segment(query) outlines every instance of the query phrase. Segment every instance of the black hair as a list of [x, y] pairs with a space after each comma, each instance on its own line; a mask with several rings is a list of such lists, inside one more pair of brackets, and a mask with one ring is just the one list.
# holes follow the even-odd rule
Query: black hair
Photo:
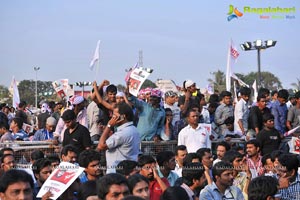
[[119, 163], [118, 164], [116, 168], [116, 172], [125, 176], [129, 176], [133, 171], [133, 170], [137, 168], [138, 163], [136, 161], [128, 160], [124, 160]]
[[4, 129], [9, 130], [9, 125], [7, 121], [5, 120], [0, 120], [0, 128], [6, 128]]
[[1, 156], [0, 160], [0, 164], [4, 163], [4, 159], [7, 157], [12, 156], [14, 159], [14, 155], [10, 154], [3, 154], [5, 155]]
[[151, 156], [149, 155], [141, 155], [138, 159], [138, 167], [140, 167], [140, 168], [147, 164], [156, 163], [155, 159]]
[[178, 151], [182, 151], [187, 150], [187, 147], [184, 145], [179, 145], [175, 147], [175, 155], [177, 156], [178, 155]]
[[197, 153], [188, 153], [184, 159], [183, 160], [183, 164], [184, 166], [190, 163], [192, 163], [192, 160], [195, 159], [199, 159], [200, 162], [200, 159]]
[[272, 151], [270, 155], [271, 155], [271, 159], [273, 163], [276, 159], [277, 158], [278, 159], [281, 154], [283, 154], [285, 153], [281, 150], [274, 150], [276, 151]]
[[241, 95], [250, 96], [251, 92], [251, 89], [247, 87], [241, 87], [239, 91]]
[[270, 113], [267, 113], [263, 114], [263, 123], [265, 123], [269, 120], [274, 120], [274, 115]]
[[232, 116], [228, 117], [227, 117], [224, 122], [225, 126], [226, 125], [234, 124], [234, 117]]
[[110, 173], [112, 174], [108, 174], [102, 177], [97, 180], [97, 187], [96, 185], [97, 192], [97, 196], [101, 199], [105, 199], [106, 196], [109, 192], [111, 186], [115, 184], [117, 185], [121, 185], [123, 184], [127, 186], [129, 188], [128, 182], [126, 178], [123, 175], [115, 173]]
[[283, 166], [286, 167], [287, 170], [290, 171], [294, 169], [295, 170], [295, 174], [297, 174], [298, 169], [299, 165], [299, 161], [296, 154], [287, 153], [285, 154], [281, 154], [278, 158], [279, 163]]
[[297, 99], [299, 99], [300, 97], [300, 91], [299, 91], [295, 93], [294, 97]]
[[49, 159], [51, 163], [55, 162], [59, 162], [60, 164], [60, 159], [58, 155], [56, 154], [52, 154], [50, 155], [47, 156], [48, 161]]
[[27, 102], [23, 100], [19, 103], [18, 107], [21, 108], [22, 108], [27, 105]]
[[117, 93], [117, 87], [115, 85], [111, 84], [112, 85], [107, 86], [106, 91], [106, 93], [110, 92], [115, 93]]
[[271, 156], [271, 154], [266, 154], [262, 157], [261, 161], [263, 165], [264, 165], [268, 164], [266, 163], [267, 161], [267, 159], [271, 159], [272, 161]]
[[144, 200], [144, 198], [137, 196], [131, 195], [127, 195], [129, 196], [125, 196], [122, 200]]
[[263, 96], [263, 98], [267, 98], [265, 97], [270, 95], [270, 90], [266, 88], [260, 88], [258, 91], [258, 96]]
[[269, 176], [260, 176], [251, 180], [248, 187], [248, 200], [266, 200], [268, 196], [273, 196], [277, 193], [278, 181], [276, 178]]
[[279, 91], [275, 90], [271, 92], [271, 96], [275, 96], [274, 95], [279, 93], [277, 92]]
[[92, 196], [97, 195], [96, 188], [97, 190], [96, 185], [96, 181], [94, 180], [89, 180], [89, 181], [82, 183], [79, 188], [77, 196], [78, 200], [85, 200], [90, 196]]
[[182, 187], [178, 186], [171, 186], [173, 187], [168, 187], [162, 194], [160, 198], [160, 200], [189, 200], [189, 197], [186, 191]]
[[252, 139], [246, 142], [246, 147], [248, 144], [252, 144], [256, 147], [259, 147], [260, 149], [260, 145], [261, 146], [259, 141], [256, 139]]
[[34, 161], [45, 157], [43, 151], [39, 150], [34, 150], [30, 155], [31, 160]]
[[200, 163], [189, 163], [183, 167], [182, 172], [183, 183], [184, 183], [189, 186], [193, 185], [193, 181], [194, 179], [199, 180], [202, 176], [204, 173], [204, 168], [202, 164]]
[[288, 99], [289, 95], [288, 91], [286, 89], [282, 89], [278, 91], [278, 98], [282, 98], [286, 100]]
[[32, 165], [32, 170], [34, 174], [39, 174], [42, 169], [48, 166], [52, 167], [51, 166], [51, 161], [49, 159], [45, 158], [43, 158], [36, 160]]
[[258, 102], [262, 99], [265, 99], [267, 97], [263, 94], [259, 94], [256, 99], [257, 103]]
[[93, 161], [99, 161], [100, 163], [101, 157], [100, 153], [94, 150], [90, 149], [89, 150], [85, 150], [83, 151], [79, 154], [78, 163], [81, 166], [79, 167], [87, 168], [89, 164]]
[[196, 151], [196, 152], [199, 158], [200, 162], [202, 162], [202, 160], [206, 153], [211, 153], [211, 149], [207, 148], [201, 148]]
[[3, 174], [0, 178], [0, 192], [4, 194], [8, 187], [8, 186], [18, 182], [25, 182], [30, 184], [31, 189], [33, 189], [34, 185], [32, 177], [28, 173], [23, 170], [11, 169]]
[[212, 168], [213, 181], [216, 182], [216, 176], [219, 176], [220, 177], [222, 173], [226, 171], [227, 170], [232, 170], [234, 169], [232, 164], [228, 162], [220, 161], [221, 162], [217, 162]]
[[233, 163], [233, 161], [237, 158], [243, 158], [243, 155], [237, 151], [235, 150], [230, 150], [225, 153], [223, 159], [222, 157], [222, 161], [229, 162], [229, 163]]
[[75, 152], [77, 155], [78, 151], [77, 148], [73, 145], [71, 144], [67, 144], [69, 145], [64, 146], [61, 151], [61, 158], [63, 154], [64, 155], [67, 156], [67, 155], [69, 151], [71, 152]]
[[222, 99], [227, 96], [231, 97], [232, 95], [232, 93], [228, 91], [222, 91], [220, 94], [220, 98]]
[[120, 115], [125, 115], [126, 119], [129, 121], [133, 121], [134, 117], [133, 111], [131, 107], [126, 103], [124, 102], [120, 102], [122, 103], [116, 104], [116, 108], [118, 108], [118, 111]]
[[[4, 147], [6, 148], [2, 148], [0, 151], [0, 158], [3, 156], [5, 151], [10, 151], [14, 152], [14, 150], [13, 149], [9, 147]], [[12, 155], [13, 155], [13, 154], [12, 153]]]
[[23, 122], [22, 118], [18, 117], [15, 117], [11, 120], [16, 123], [19, 129], [22, 129], [23, 123]]
[[208, 101], [210, 103], [208, 104], [217, 103], [218, 105], [219, 101], [219, 95], [217, 94], [211, 94]]
[[132, 193], [134, 188], [135, 188], [136, 184], [143, 181], [147, 183], [149, 186], [149, 180], [145, 177], [139, 174], [135, 174], [127, 178], [129, 185], [129, 189], [132, 195]]
[[160, 167], [163, 167], [165, 162], [168, 162], [171, 158], [175, 156], [175, 154], [171, 151], [162, 151], [158, 153], [156, 157], [157, 162]]
[[230, 147], [229, 143], [225, 141], [220, 141], [222, 142], [217, 143], [216, 148], [217, 150], [218, 146], [222, 146], [225, 147], [226, 151], [229, 151], [231, 147]]

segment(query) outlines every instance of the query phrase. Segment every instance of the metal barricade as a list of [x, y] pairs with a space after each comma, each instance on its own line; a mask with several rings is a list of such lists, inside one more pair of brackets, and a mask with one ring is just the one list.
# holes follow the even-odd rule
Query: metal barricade
[[58, 145], [53, 145], [53, 143], [48, 141], [13, 141], [15, 142], [10, 142], [0, 143], [0, 147], [1, 149], [7, 147], [12, 148], [15, 152], [14, 156], [17, 164], [28, 164], [30, 161], [30, 156], [32, 152], [36, 150], [40, 150], [44, 153], [46, 157], [50, 155], [56, 154], [60, 155], [60, 148], [62, 148]]

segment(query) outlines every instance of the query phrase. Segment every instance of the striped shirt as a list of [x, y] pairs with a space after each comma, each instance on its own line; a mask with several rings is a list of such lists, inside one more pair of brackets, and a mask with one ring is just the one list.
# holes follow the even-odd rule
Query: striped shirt
[[293, 200], [300, 199], [300, 175], [298, 174], [297, 173], [296, 180], [294, 182], [290, 183], [289, 187], [282, 189], [279, 190], [279, 192], [281, 195], [281, 200]]

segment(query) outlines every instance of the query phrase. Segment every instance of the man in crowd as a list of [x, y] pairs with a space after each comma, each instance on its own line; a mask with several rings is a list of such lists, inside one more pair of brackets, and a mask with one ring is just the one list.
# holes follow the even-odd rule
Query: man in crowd
[[[140, 141], [139, 134], [137, 128], [133, 124], [133, 112], [130, 106], [123, 102], [124, 103], [117, 104], [114, 110], [114, 115], [109, 121], [107, 125], [102, 134], [97, 147], [100, 150], [106, 150], [107, 172], [115, 172], [115, 168], [120, 161], [125, 160], [132, 160], [137, 161], [138, 155], [140, 153], [139, 149], [140, 145]], [[111, 127], [116, 127], [116, 132], [111, 135]]]
[[160, 105], [161, 99], [161, 91], [157, 89], [151, 89], [150, 94], [150, 98], [149, 102], [147, 102], [140, 100], [135, 97], [130, 95], [129, 92], [127, 93], [129, 102], [133, 104], [134, 107], [138, 109], [139, 114], [139, 118], [137, 126], [138, 131], [140, 135], [141, 140], [144, 141], [149, 141], [153, 140], [158, 137], [159, 137], [164, 125], [165, 117], [165, 112], [163, 108], [162, 109]]
[[189, 164], [185, 165], [183, 170], [182, 171], [182, 178], [183, 182], [181, 186], [183, 188], [184, 188], [187, 193], [189, 197], [189, 200], [193, 200], [197, 198], [194, 198], [199, 196], [199, 189], [204, 186], [206, 179], [205, 175], [204, 174], [204, 168], [202, 164], [198, 163], [187, 163]]
[[216, 146], [216, 150], [217, 158], [213, 161], [213, 165], [217, 163], [218, 162], [220, 162], [224, 156], [225, 153], [230, 150], [230, 145], [226, 142], [224, 141], [219, 142]]
[[24, 171], [20, 170], [13, 169], [9, 171], [3, 174], [4, 175], [0, 177], [0, 199], [7, 200], [23, 199], [24, 200], [33, 200], [33, 188], [34, 186], [32, 178], [29, 174]]
[[90, 180], [96, 180], [100, 177], [101, 173], [100, 162], [100, 153], [94, 150], [84, 150], [84, 151], [80, 153], [78, 160], [79, 166], [85, 168], [84, 171], [83, 176], [80, 176], [80, 182], [83, 183]]
[[64, 136], [62, 145], [65, 146], [68, 144], [72, 144], [73, 145], [77, 148], [79, 153], [86, 149], [89, 149], [91, 146], [91, 140], [89, 130], [84, 126], [76, 122], [76, 115], [74, 111], [72, 110], [66, 110], [63, 114], [61, 118], [62, 118], [67, 128], [64, 133]]
[[200, 193], [199, 199], [227, 199], [244, 200], [244, 197], [241, 190], [237, 187], [233, 185], [233, 166], [229, 163], [227, 163], [222, 161], [215, 164], [212, 169], [213, 178], [214, 182], [212, 184], [205, 186], [205, 187]]
[[170, 186], [174, 186], [176, 181], [179, 177], [176, 173], [171, 170], [174, 170], [175, 168], [176, 163], [175, 160], [175, 154], [171, 151], [161, 151], [163, 152], [159, 152], [156, 158], [157, 162], [159, 166], [158, 173], [161, 178], [165, 177], [168, 181], [170, 185]]
[[23, 123], [22, 119], [18, 117], [16, 117], [12, 119], [10, 126], [10, 128], [12, 132], [12, 134], [15, 140], [19, 140], [24, 141], [29, 140], [29, 137], [27, 133], [22, 129]]
[[197, 111], [193, 110], [189, 110], [187, 113], [187, 119], [189, 124], [179, 132], [178, 141], [178, 145], [185, 145], [187, 148], [188, 153], [195, 152], [200, 148], [211, 148], [211, 140], [210, 140], [208, 131], [200, 124], [198, 122], [199, 118], [199, 114]]
[[259, 142], [255, 139], [251, 139], [253, 140], [249, 140], [246, 144], [247, 162], [247, 163], [252, 175], [252, 178], [263, 175], [264, 171], [264, 170], [261, 159], [262, 159], [260, 152], [261, 151]]
[[277, 99], [272, 105], [271, 112], [274, 116], [274, 124], [276, 129], [283, 135], [286, 131], [286, 126], [287, 114], [288, 110], [286, 104], [289, 94], [287, 90], [283, 89], [282, 89], [280, 90], [279, 90]]
[[257, 177], [250, 182], [248, 189], [248, 200], [269, 200], [274, 199], [275, 196], [278, 190], [277, 187], [278, 187], [278, 183], [277, 179], [274, 178], [269, 176], [259, 176], [261, 177]]
[[140, 174], [148, 179], [150, 183], [149, 182], [150, 198], [152, 200], [159, 200], [161, 195], [167, 188], [170, 185], [167, 179], [163, 177], [162, 179], [159, 175], [158, 175], [156, 163], [155, 159], [152, 156], [148, 155], [144, 155], [140, 156], [138, 161], [138, 165], [140, 168]]
[[214, 120], [216, 124], [219, 128], [219, 135], [225, 136], [224, 134], [226, 129], [227, 129], [225, 122], [225, 120], [229, 117], [233, 117], [234, 115], [232, 104], [232, 96], [231, 92], [227, 91], [222, 91], [220, 95], [220, 96], [222, 99], [221, 104], [216, 108]]
[[[299, 91], [294, 94], [295, 99], [295, 103], [296, 102], [295, 106], [294, 106], [288, 110], [287, 120], [286, 125], [288, 130], [290, 130], [300, 125], [300, 91]], [[300, 132], [300, 129], [299, 129], [295, 132], [298, 133]]]
[[182, 175], [182, 173], [183, 161], [187, 154], [187, 149], [185, 145], [178, 145], [180, 146], [176, 146], [175, 151], [175, 155], [176, 165], [174, 171], [180, 178]]
[[241, 135], [242, 135], [246, 136], [248, 129], [248, 124], [249, 110], [248, 105], [249, 97], [251, 93], [251, 89], [247, 87], [242, 87], [239, 92], [241, 97], [239, 101], [237, 103], [234, 110], [234, 120], [235, 118], [234, 126], [234, 130], [236, 131]]
[[38, 141], [53, 140], [54, 138], [53, 132], [55, 129], [57, 120], [53, 117], [48, 117], [46, 120], [46, 124], [45, 128], [40, 129], [35, 132], [33, 139], [33, 141]]
[[173, 116], [172, 125], [174, 126], [176, 121], [179, 121], [180, 119], [180, 109], [176, 101], [176, 96], [178, 95], [174, 92], [172, 91], [168, 91], [165, 93], [165, 97], [164, 108], [170, 108], [172, 110]]
[[97, 195], [100, 200], [120, 200], [129, 195], [130, 194], [128, 182], [126, 178], [123, 175], [115, 173], [111, 173], [104, 176], [97, 180]]
[[279, 163], [279, 164], [276, 169], [278, 174], [279, 180], [279, 192], [281, 195], [281, 200], [283, 200], [300, 199], [300, 176], [298, 172], [299, 162], [297, 155], [293, 154], [281, 154], [278, 159]]

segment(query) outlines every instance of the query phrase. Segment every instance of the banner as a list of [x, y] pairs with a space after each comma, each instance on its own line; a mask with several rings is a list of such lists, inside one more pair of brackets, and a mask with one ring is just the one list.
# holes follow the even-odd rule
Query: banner
[[53, 196], [49, 198], [54, 199], [54, 200], [61, 196], [66, 189], [75, 181], [84, 170], [84, 168], [75, 165], [71, 163], [65, 162], [61, 162], [59, 166], [54, 170], [42, 186], [38, 194], [37, 193], [37, 198], [42, 198], [42, 197], [46, 192], [50, 191], [53, 195]]
[[63, 99], [68, 99], [69, 96], [73, 96], [74, 95], [74, 91], [68, 83], [68, 79], [61, 79], [57, 80], [53, 82], [52, 81], [52, 85], [56, 92], [58, 96], [62, 98]]
[[137, 96], [140, 89], [145, 80], [147, 79], [152, 72], [153, 70], [148, 68], [144, 68], [136, 67], [138, 68], [134, 68], [130, 75], [129, 80], [129, 91], [131, 95]]

